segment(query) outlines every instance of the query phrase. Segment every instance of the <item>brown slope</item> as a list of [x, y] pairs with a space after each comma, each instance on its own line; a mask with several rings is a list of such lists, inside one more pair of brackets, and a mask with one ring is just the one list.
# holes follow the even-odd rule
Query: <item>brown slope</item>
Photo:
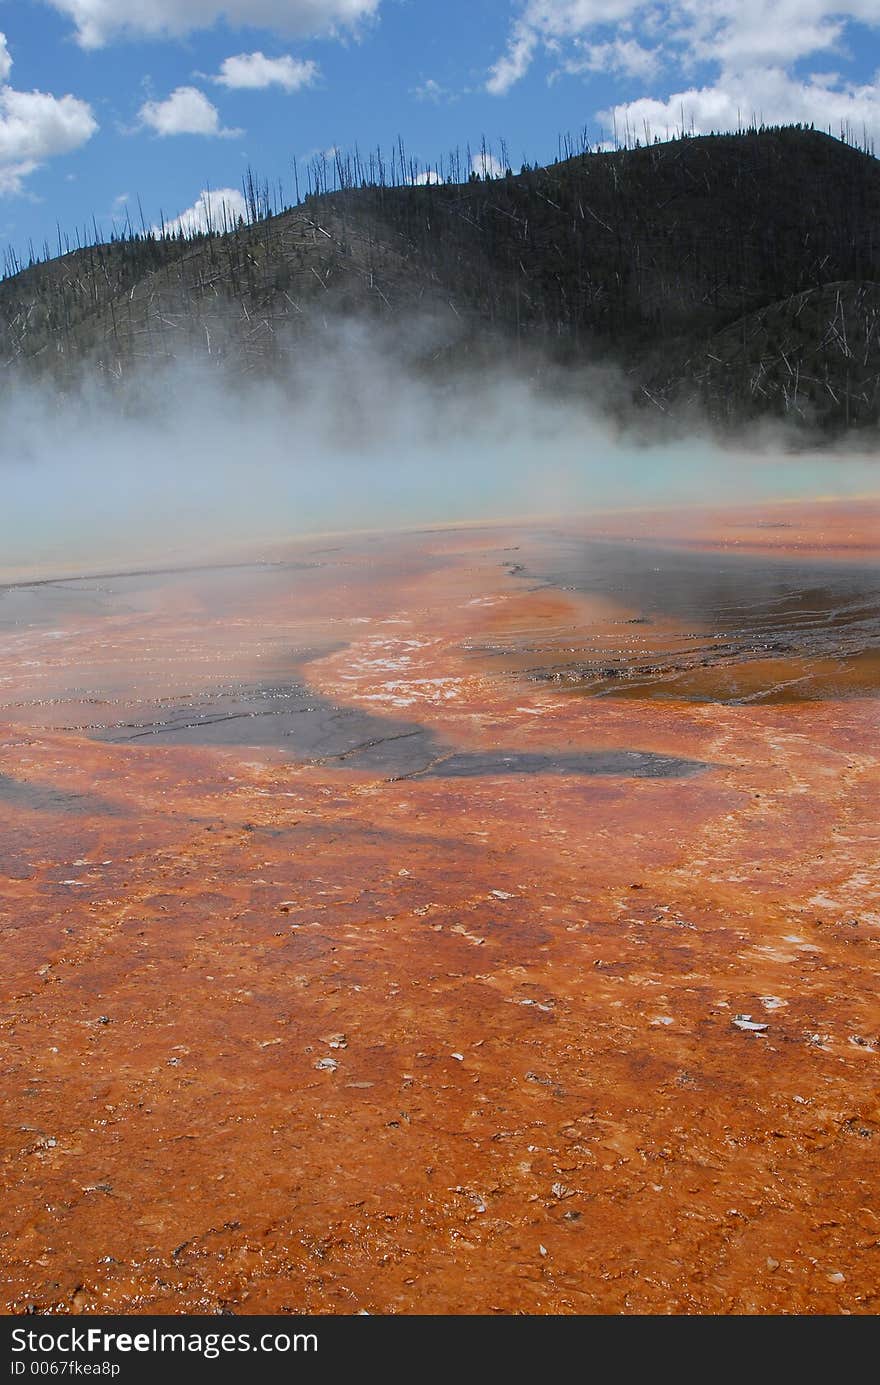
[[658, 395], [698, 404], [718, 421], [773, 415], [825, 430], [839, 426], [876, 425], [880, 416], [880, 283], [843, 281], [796, 294], [751, 313], [711, 337], [702, 350], [688, 359], [678, 378], [656, 386]]

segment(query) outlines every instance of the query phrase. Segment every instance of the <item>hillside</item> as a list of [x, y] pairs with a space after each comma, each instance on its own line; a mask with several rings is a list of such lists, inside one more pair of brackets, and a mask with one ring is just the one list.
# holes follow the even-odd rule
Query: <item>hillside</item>
[[880, 422], [880, 161], [822, 133], [797, 127], [679, 140], [607, 153], [589, 153], [499, 179], [426, 186], [359, 186], [308, 198], [299, 207], [224, 232], [185, 240], [135, 237], [38, 263], [0, 282], [0, 370], [13, 379], [21, 369], [69, 382], [85, 371], [116, 378], [191, 351], [231, 365], [237, 374], [276, 370], [342, 318], [376, 318], [402, 330], [418, 317], [428, 324], [407, 350], [433, 371], [496, 358], [562, 365], [612, 361], [624, 372], [626, 400], [663, 413], [698, 410], [720, 425], [761, 417], [787, 418], [816, 435]]

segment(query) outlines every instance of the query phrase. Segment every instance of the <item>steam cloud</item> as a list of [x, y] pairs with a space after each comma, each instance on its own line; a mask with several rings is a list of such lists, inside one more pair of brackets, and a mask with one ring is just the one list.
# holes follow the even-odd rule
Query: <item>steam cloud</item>
[[4, 576], [83, 572], [153, 561], [185, 563], [213, 555], [256, 552], [259, 545], [310, 533], [567, 513], [613, 507], [694, 504], [812, 494], [851, 494], [877, 489], [870, 458], [792, 457], [771, 437], [723, 447], [703, 433], [652, 441], [612, 420], [605, 406], [620, 384], [612, 371], [596, 369], [567, 380], [566, 388], [528, 372], [475, 369], [440, 380], [428, 370], [409, 369], [417, 325], [410, 324], [404, 341], [383, 330], [348, 324], [326, 330], [321, 351], [299, 351], [288, 374], [234, 379], [203, 363], [179, 361], [110, 387], [94, 381], [71, 392], [17, 382], [0, 396], [4, 424], [0, 444], [0, 569]]

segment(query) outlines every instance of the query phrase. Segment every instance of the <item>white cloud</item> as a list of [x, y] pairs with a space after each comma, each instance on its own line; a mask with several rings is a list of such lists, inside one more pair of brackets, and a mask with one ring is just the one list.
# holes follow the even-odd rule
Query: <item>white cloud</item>
[[8, 45], [6, 37], [4, 33], [0, 32], [0, 83], [5, 83], [9, 76], [12, 66], [12, 59], [8, 49]]
[[511, 28], [507, 48], [488, 73], [486, 90], [501, 96], [526, 74], [539, 52], [554, 58], [559, 72], [593, 72], [606, 65], [600, 58], [610, 59], [609, 69], [631, 76], [650, 76], [662, 66], [673, 65], [681, 69], [697, 63], [712, 63], [725, 72], [741, 73], [753, 67], [765, 70], [788, 65], [819, 53], [842, 51], [850, 21], [880, 28], [880, 8], [876, 0], [729, 0], [522, 0]]
[[271, 58], [258, 51], [248, 54], [244, 53], [226, 58], [221, 65], [220, 71], [213, 80], [219, 84], [234, 89], [262, 89], [275, 85], [280, 86], [290, 93], [314, 83], [319, 74], [319, 67], [314, 61], [296, 59], [289, 55]]
[[616, 24], [626, 20], [637, 11], [658, 8], [651, 0], [527, 0], [519, 6], [521, 14], [517, 24], [546, 38], [563, 39], [581, 35], [602, 25]]
[[[206, 189], [201, 192], [192, 207], [164, 224], [164, 233], [174, 235], [181, 230], [188, 235], [211, 230], [223, 230], [225, 226], [234, 225], [240, 217], [248, 221], [248, 210], [246, 200], [240, 191], [229, 187], [215, 190]], [[160, 234], [163, 227], [153, 226], [154, 234]]]
[[307, 163], [314, 160], [323, 161], [334, 160], [337, 154], [343, 151], [334, 145], [325, 148], [317, 147], [311, 149], [299, 155], [298, 158], [300, 163]]
[[[480, 150], [477, 154], [472, 154], [470, 162], [470, 172], [480, 177], [498, 178], [504, 176], [506, 172], [505, 166], [488, 150]], [[427, 168], [415, 177], [415, 185], [441, 185], [444, 181], [439, 172], [436, 168]]]
[[698, 60], [716, 61], [725, 69], [740, 69], [752, 65], [767, 67], [788, 64], [816, 53], [838, 50], [850, 19], [880, 27], [880, 10], [875, 0], [806, 0], [738, 0], [735, 6], [727, 0], [683, 0], [669, 7], [673, 24], [679, 23], [688, 53]]
[[471, 157], [471, 171], [481, 177], [497, 178], [503, 177], [506, 171], [504, 166], [488, 151], [481, 151]]
[[[6, 85], [0, 85], [0, 194], [20, 192], [24, 179], [50, 158], [72, 152], [87, 142], [99, 128], [88, 103], [69, 95], [59, 97], [38, 91], [23, 92]], [[4, 34], [0, 34], [0, 83], [4, 83], [11, 73], [12, 61]]]
[[519, 25], [514, 28], [506, 53], [499, 58], [490, 71], [486, 84], [487, 91], [493, 95], [503, 95], [525, 75], [529, 68], [538, 45], [538, 36], [523, 25]]
[[430, 78], [412, 89], [415, 96], [420, 100], [427, 100], [435, 103], [439, 103], [450, 95], [449, 91], [434, 79]]
[[567, 74], [575, 75], [587, 72], [612, 72], [633, 77], [649, 78], [656, 74], [661, 65], [658, 53], [643, 46], [634, 39], [617, 38], [613, 40], [596, 44], [578, 43], [573, 57], [564, 59], [561, 70]]
[[176, 89], [163, 101], [147, 101], [140, 109], [138, 115], [139, 125], [149, 127], [162, 137], [184, 134], [227, 137], [237, 135], [240, 131], [221, 128], [219, 111], [203, 93], [194, 87], [184, 86]]
[[621, 23], [640, 9], [649, 9], [644, 0], [525, 0], [519, 7], [519, 16], [512, 26], [506, 51], [491, 68], [485, 87], [491, 94], [502, 95], [525, 76], [536, 54], [542, 47], [554, 53], [560, 53], [562, 42], [581, 39], [604, 26]]
[[36, 165], [32, 163], [21, 163], [21, 164], [6, 166], [0, 165], [0, 196], [12, 195], [21, 193], [24, 179], [36, 170]]
[[211, 28], [222, 18], [232, 27], [255, 27], [300, 37], [334, 36], [345, 30], [354, 30], [377, 14], [381, 0], [124, 0], [43, 0], [75, 22], [77, 41], [85, 48], [98, 48], [117, 38], [178, 36], [200, 29]]
[[767, 124], [814, 123], [820, 129], [830, 128], [835, 135], [847, 126], [859, 140], [864, 131], [880, 143], [880, 78], [862, 86], [842, 83], [836, 73], [799, 80], [780, 67], [757, 69], [706, 86], [679, 91], [664, 100], [642, 98], [597, 114], [609, 129], [615, 123], [620, 138], [627, 127], [641, 139], [645, 128], [662, 139], [684, 126], [686, 132], [704, 133], [734, 129], [754, 121]]
[[22, 92], [4, 86], [0, 91], [0, 163], [9, 163], [21, 159], [39, 162], [48, 157], [71, 152], [81, 146], [94, 134], [98, 127], [90, 108], [85, 102], [68, 95], [59, 98], [39, 91]]

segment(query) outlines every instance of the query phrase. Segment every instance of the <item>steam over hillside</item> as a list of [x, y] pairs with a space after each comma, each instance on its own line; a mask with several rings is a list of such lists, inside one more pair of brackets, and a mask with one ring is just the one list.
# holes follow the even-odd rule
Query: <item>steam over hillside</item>
[[590, 366], [591, 402], [619, 420], [638, 416], [674, 431], [698, 418], [720, 428], [769, 419], [785, 422], [803, 442], [877, 425], [880, 413], [880, 163], [868, 154], [813, 130], [788, 128], [677, 140], [614, 152], [576, 154], [552, 165], [496, 178], [409, 184], [386, 187], [381, 167], [349, 163], [338, 170], [338, 190], [314, 192], [294, 208], [273, 215], [251, 191], [251, 220], [186, 238], [136, 234], [31, 264], [0, 282], [0, 385], [45, 379], [54, 384], [136, 382], [153, 368], [195, 359], [227, 369], [237, 379], [287, 379], [293, 365], [318, 351], [330, 362], [340, 322], [378, 325], [395, 343], [396, 356], [424, 380], [453, 381], [503, 363], [534, 381], [577, 367], [567, 388], [578, 391]]

